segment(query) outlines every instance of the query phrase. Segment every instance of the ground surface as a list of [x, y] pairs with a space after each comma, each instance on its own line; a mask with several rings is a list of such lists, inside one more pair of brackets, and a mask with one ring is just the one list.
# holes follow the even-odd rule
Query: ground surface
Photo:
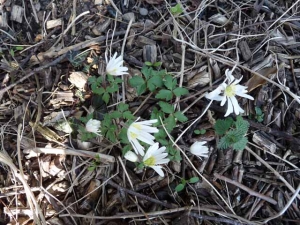
[[[0, 118], [1, 122], [0, 215], [0, 224], [215, 224], [299, 224], [300, 151], [299, 42], [300, 38], [299, 1], [226, 1], [220, 0], [202, 1], [198, 0], [176, 1], [152, 0], [128, 1], [74, 0], [53, 1], [47, 0], [0, 0], [0, 75], [1, 87]], [[155, 118], [163, 120], [157, 124], [160, 131], [157, 141], [166, 146], [171, 161], [164, 168], [163, 178], [150, 168], [140, 169], [137, 164], [124, 160], [124, 153], [131, 148], [122, 135], [130, 121], [138, 117], [146, 120]], [[227, 107], [214, 100], [210, 106], [204, 94], [216, 89], [225, 79], [225, 70], [234, 68], [233, 75], [238, 79], [243, 76], [240, 84], [247, 86], [253, 101], [238, 97], [239, 105], [244, 109], [242, 124], [248, 124], [242, 134], [236, 133], [227, 140], [229, 144], [219, 147], [223, 135], [216, 128], [216, 121], [223, 118]], [[106, 67], [105, 50], [110, 56], [116, 52], [123, 55], [124, 65], [129, 68], [129, 74], [117, 77], [104, 76]], [[101, 136], [89, 136], [82, 130], [89, 116], [102, 121]], [[209, 148], [209, 157], [196, 157], [188, 150], [195, 141], [206, 141]], [[231, 113], [231, 131], [241, 129], [237, 122], [240, 118]], [[245, 145], [235, 145], [240, 139], [245, 140]], [[86, 138], [89, 143], [81, 143]]]

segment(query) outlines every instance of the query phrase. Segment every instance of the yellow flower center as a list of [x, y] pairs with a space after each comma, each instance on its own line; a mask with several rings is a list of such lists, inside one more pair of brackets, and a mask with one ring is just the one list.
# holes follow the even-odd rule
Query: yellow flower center
[[230, 85], [226, 87], [224, 92], [227, 97], [230, 97], [235, 96], [236, 89], [236, 85]]
[[156, 157], [151, 156], [151, 157], [144, 161], [144, 165], [149, 166], [154, 166], [156, 161], [155, 158]]

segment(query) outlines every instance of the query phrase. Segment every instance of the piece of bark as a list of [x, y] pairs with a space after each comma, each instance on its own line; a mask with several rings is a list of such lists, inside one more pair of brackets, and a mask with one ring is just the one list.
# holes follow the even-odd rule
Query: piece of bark
[[157, 60], [157, 50], [156, 45], [145, 45], [143, 48], [143, 56], [144, 62], [148, 62], [155, 63]]
[[245, 41], [240, 41], [238, 45], [241, 53], [244, 60], [247, 61], [252, 57], [252, 53], [247, 42]]
[[255, 132], [253, 136], [253, 142], [260, 146], [261, 147], [266, 151], [271, 151], [269, 152], [275, 153], [276, 149], [276, 145], [273, 143], [262, 134], [262, 132], [258, 131], [259, 132]]
[[24, 8], [22, 7], [17, 5], [13, 5], [11, 13], [11, 20], [15, 21], [19, 23], [22, 23], [24, 11]]
[[62, 20], [60, 17], [59, 19], [51, 20], [47, 21], [46, 25], [47, 29], [51, 29], [55, 27], [63, 25], [62, 24]]
[[136, 46], [141, 47], [145, 46], [146, 45], [156, 45], [156, 42], [146, 37], [142, 36], [138, 36], [137, 40], [136, 41]]

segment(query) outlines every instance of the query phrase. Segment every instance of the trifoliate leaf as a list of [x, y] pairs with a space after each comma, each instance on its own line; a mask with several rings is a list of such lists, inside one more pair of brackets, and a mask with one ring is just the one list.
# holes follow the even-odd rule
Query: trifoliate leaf
[[172, 105], [168, 103], [160, 101], [159, 103], [158, 103], [161, 108], [162, 111], [166, 113], [170, 114], [174, 112], [174, 109]]
[[215, 132], [219, 135], [224, 135], [226, 132], [231, 126], [233, 122], [233, 119], [229, 117], [224, 120], [218, 119], [215, 124], [214, 126]]
[[186, 88], [178, 87], [174, 89], [173, 92], [177, 97], [188, 94], [189, 92]]
[[159, 99], [163, 99], [167, 101], [171, 100], [173, 96], [172, 92], [170, 90], [162, 89], [164, 90], [160, 90], [156, 95], [155, 98]]
[[241, 137], [243, 138], [239, 139], [240, 140], [232, 145], [232, 146], [234, 150], [243, 150], [246, 146], [248, 141], [247, 137]]
[[178, 121], [182, 122], [186, 122], [188, 119], [182, 112], [178, 111], [177, 112], [176, 111], [174, 115], [178, 120]]
[[247, 132], [249, 127], [249, 122], [245, 120], [240, 116], [237, 116], [236, 119], [235, 125], [236, 129], [240, 130], [238, 131], [244, 134], [244, 136]]
[[147, 85], [150, 91], [154, 91], [155, 89], [163, 86], [163, 84], [162, 77], [159, 75], [155, 75], [153, 76], [148, 80]]

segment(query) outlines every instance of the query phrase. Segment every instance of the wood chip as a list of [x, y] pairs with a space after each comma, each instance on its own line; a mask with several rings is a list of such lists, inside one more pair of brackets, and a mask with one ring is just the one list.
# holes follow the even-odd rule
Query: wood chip
[[51, 29], [55, 27], [63, 25], [62, 24], [62, 20], [60, 17], [59, 19], [51, 20], [47, 21], [46, 25], [47, 29]]
[[22, 23], [24, 14], [24, 8], [20, 6], [16, 5], [13, 5], [11, 15], [11, 20], [15, 21], [19, 23]]

